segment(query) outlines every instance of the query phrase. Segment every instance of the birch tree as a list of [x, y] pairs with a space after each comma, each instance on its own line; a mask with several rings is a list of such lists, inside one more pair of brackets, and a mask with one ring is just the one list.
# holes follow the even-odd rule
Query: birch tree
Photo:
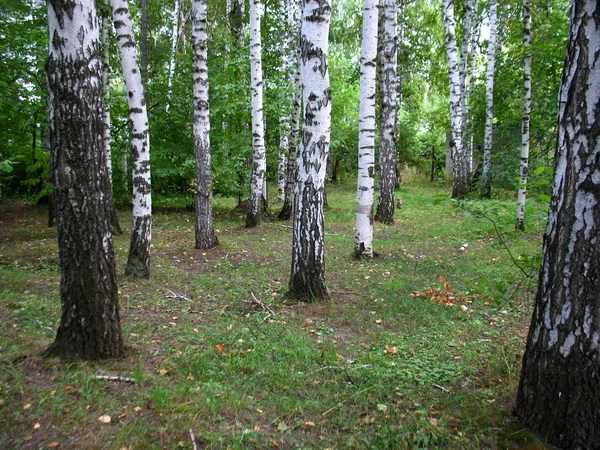
[[567, 449], [597, 449], [600, 441], [600, 306], [598, 291], [600, 276], [600, 34], [599, 4], [596, 0], [573, 0], [569, 40], [559, 96], [558, 135], [551, 203], [543, 247], [542, 260], [534, 309], [525, 352], [517, 397], [516, 414], [521, 423], [540, 435], [548, 444]]
[[468, 181], [467, 166], [464, 155], [462, 140], [462, 123], [459, 66], [459, 62], [457, 49], [454, 14], [454, 0], [443, 0], [443, 12], [445, 33], [446, 49], [448, 64], [450, 95], [451, 138], [449, 143], [452, 157], [453, 183], [452, 198], [458, 198], [462, 197], [468, 193]]
[[[278, 160], [278, 176], [277, 180], [278, 190], [278, 200], [283, 201], [285, 197], [286, 179], [287, 160], [289, 156], [289, 134], [291, 126], [291, 116], [288, 114], [283, 114], [280, 118], [280, 136]], [[294, 61], [290, 54], [291, 48], [291, 32], [288, 31], [282, 42], [281, 72], [287, 75]], [[288, 19], [288, 11], [290, 8], [290, 0], [279, 0], [279, 17], [281, 22], [290, 26]]]
[[263, 98], [262, 60], [261, 29], [261, 21], [262, 7], [261, 0], [250, 0], [250, 52], [251, 74], [252, 118], [252, 138], [253, 156], [246, 223], [246, 227], [254, 227], [260, 224], [262, 213], [261, 209], [263, 198], [263, 186], [265, 181], [266, 163], [266, 153], [264, 137]]
[[173, 78], [175, 70], [177, 45], [179, 33], [179, 13], [180, 5], [179, 0], [174, 0], [174, 5], [172, 21], [171, 42], [171, 47], [170, 52], [168, 76], [167, 85], [167, 98], [166, 111], [168, 112], [170, 108], [170, 100], [172, 92]]
[[482, 181], [483, 181], [482, 192], [482, 196], [488, 198], [491, 196], [491, 159], [493, 140], [494, 95], [494, 80], [496, 52], [497, 18], [497, 0], [490, 0], [490, 15], [489, 19], [490, 33], [488, 44], [487, 59], [486, 92], [486, 113], [484, 135]]
[[394, 224], [396, 173], [396, 124], [398, 99], [397, 90], [397, 49], [398, 45], [397, 34], [397, 15], [396, 0], [381, 0], [380, 15], [383, 20], [383, 43], [380, 58], [381, 63], [380, 82], [381, 102], [380, 115], [379, 192], [377, 210], [374, 220], [387, 224]]
[[299, 37], [300, 29], [300, 0], [288, 0], [288, 19], [289, 39], [290, 45], [288, 49], [289, 53], [289, 58], [292, 59], [289, 76], [292, 86], [293, 93], [292, 100], [292, 114], [290, 120], [290, 127], [289, 132], [287, 166], [285, 172], [285, 187], [283, 205], [278, 217], [281, 220], [287, 220], [292, 216], [295, 191], [295, 184], [297, 176], [298, 141], [299, 137], [302, 94], [301, 90], [302, 86], [300, 67]]
[[50, 36], [48, 61], [49, 111], [52, 157], [55, 166], [54, 189], [56, 201], [60, 272], [61, 318], [55, 341], [44, 352], [45, 356], [73, 356], [85, 359], [117, 358], [123, 355], [124, 349], [120, 324], [117, 283], [109, 215], [111, 195], [103, 190], [108, 182], [108, 173], [103, 152], [102, 91], [102, 71], [100, 57], [99, 27], [95, 2], [91, 0], [77, 0], [70, 3], [51, 0], [48, 4], [48, 19]]
[[[477, 0], [467, 0], [463, 25], [461, 49], [461, 56], [459, 70], [460, 87], [461, 111], [463, 130], [463, 145], [467, 175], [469, 179], [472, 171], [472, 149], [470, 143], [469, 121], [468, 109], [467, 86], [467, 65], [469, 53], [469, 45], [472, 41], [471, 37], [475, 32], [473, 25], [476, 21], [476, 17]], [[472, 53], [471, 60], [474, 65], [474, 53]]]
[[356, 225], [354, 256], [358, 258], [373, 258], [373, 215], [375, 167], [374, 163], [375, 133], [376, 124], [375, 117], [377, 51], [378, 13], [378, 0], [364, 0], [360, 78], [360, 97], [358, 152], [358, 169]]
[[132, 232], [128, 260], [125, 270], [125, 274], [134, 278], [150, 278], [150, 250], [152, 230], [150, 162], [150, 150], [147, 109], [139, 64], [132, 23], [127, 0], [110, 0], [113, 11], [113, 18], [126, 87], [129, 110], [129, 116], [131, 131], [131, 140], [130, 144], [132, 164], [133, 212]]
[[524, 231], [525, 227], [525, 208], [527, 188], [530, 142], [531, 91], [532, 86], [531, 74], [532, 66], [531, 45], [532, 41], [531, 34], [531, 21], [530, 0], [523, 0], [523, 26], [524, 60], [524, 101], [522, 119], [522, 137], [520, 167], [520, 180], [518, 192], [517, 219], [515, 228]]
[[200, 249], [212, 248], [218, 244], [214, 229], [212, 210], [212, 178], [210, 140], [209, 95], [208, 61], [207, 0], [192, 0], [192, 34], [193, 62], [194, 114], [194, 136], [196, 185], [195, 208], [195, 248]]
[[[470, 116], [470, 102], [473, 97], [475, 85], [476, 63], [476, 58], [481, 25], [481, 21], [478, 12], [478, 0], [473, 0], [472, 11], [472, 25], [470, 35], [470, 59], [468, 81], [469, 86], [462, 104], [463, 121], [463, 125], [465, 132], [463, 135], [463, 143], [468, 174], [473, 173], [473, 122]], [[468, 179], [471, 180], [470, 174]]]
[[325, 185], [326, 162], [330, 146], [331, 106], [331, 93], [328, 66], [328, 47], [329, 27], [331, 16], [331, 0], [304, 0], [300, 39], [301, 69], [303, 92], [304, 118], [302, 128], [302, 140], [298, 162], [298, 179], [293, 230], [293, 240], [291, 274], [289, 286], [289, 295], [304, 301], [327, 299], [330, 295], [325, 283], [324, 242], [324, 215], [323, 196]]

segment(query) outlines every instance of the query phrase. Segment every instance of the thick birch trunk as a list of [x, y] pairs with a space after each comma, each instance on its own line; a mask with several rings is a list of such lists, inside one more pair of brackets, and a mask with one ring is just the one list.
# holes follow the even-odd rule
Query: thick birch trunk
[[452, 198], [459, 198], [465, 196], [468, 192], [469, 187], [468, 182], [467, 165], [465, 160], [462, 141], [462, 123], [460, 89], [459, 64], [456, 39], [454, 15], [454, 0], [443, 0], [443, 7], [446, 47], [449, 75], [450, 97], [450, 106], [451, 128], [452, 139], [450, 143], [452, 160], [453, 182]]
[[[112, 199], [112, 172], [111, 136], [110, 97], [110, 74], [109, 51], [109, 7], [108, 0], [103, 0], [102, 19], [101, 43], [102, 53], [102, 70], [103, 92], [103, 108], [102, 112], [103, 126], [103, 141], [108, 177], [108, 184], [105, 189], [110, 190]], [[110, 220], [113, 234], [122, 234], [114, 202], [111, 202], [110, 213]]]
[[494, 81], [496, 50], [497, 20], [497, 0], [490, 0], [490, 34], [488, 46], [486, 86], [486, 115], [484, 135], [482, 184], [482, 196], [490, 199], [492, 182], [491, 175], [491, 160], [493, 140], [494, 93]]
[[150, 253], [152, 222], [151, 205], [150, 150], [147, 112], [145, 98], [131, 18], [129, 12], [127, 0], [111, 0], [113, 11], [113, 17], [126, 87], [128, 94], [129, 115], [131, 130], [131, 146], [133, 202], [133, 217], [132, 232], [128, 260], [125, 270], [125, 274], [134, 278], [150, 278]]
[[207, 0], [192, 0], [192, 36], [193, 58], [194, 119], [194, 136], [196, 185], [195, 208], [195, 249], [207, 249], [216, 246], [218, 242], [214, 229], [212, 210], [212, 179], [210, 139], [209, 100], [208, 56], [207, 11]]
[[524, 102], [522, 120], [522, 143], [520, 165], [520, 180], [518, 192], [517, 219], [515, 228], [524, 231], [525, 227], [525, 208], [527, 188], [530, 142], [531, 91], [532, 85], [531, 74], [532, 66], [531, 45], [532, 41], [531, 36], [531, 21], [530, 0], [523, 0], [523, 19], [524, 41]]
[[379, 191], [377, 210], [374, 220], [387, 224], [394, 224], [396, 173], [396, 123], [398, 98], [397, 93], [397, 19], [396, 0], [382, 0], [380, 16], [383, 16], [383, 50], [380, 56], [381, 64], [380, 81], [381, 103], [380, 114]]
[[378, 0], [364, 0], [360, 81], [360, 98], [358, 152], [358, 174], [356, 224], [354, 254], [355, 258], [373, 258], [373, 213], [374, 195], [375, 159], [374, 155], [376, 123], [375, 118], [377, 51], [378, 14]]
[[542, 261], [533, 316], [529, 332], [517, 397], [516, 414], [522, 423], [537, 433], [549, 444], [566, 449], [600, 449], [600, 303], [597, 296], [600, 282], [600, 32], [599, 4], [596, 0], [573, 0], [569, 41], [559, 96], [558, 137], [552, 197], [543, 247]]
[[54, 343], [45, 350], [45, 356], [67, 356], [93, 360], [120, 357], [124, 353], [119, 314], [117, 282], [109, 217], [109, 210], [112, 200], [110, 193], [103, 191], [109, 180], [103, 148], [102, 95], [102, 73], [100, 57], [99, 27], [94, 0], [80, 0], [70, 3], [50, 0], [47, 5], [50, 37], [48, 67], [50, 138], [54, 171], [54, 191], [58, 215], [57, 226], [61, 275], [60, 287], [62, 312], [60, 325]]
[[171, 46], [169, 64], [168, 78], [167, 83], [167, 98], [166, 111], [168, 112], [170, 108], [170, 101], [172, 92], [173, 78], [175, 70], [176, 62], [176, 57], [177, 45], [179, 33], [179, 0], [174, 0], [174, 7], [172, 23], [171, 42]]
[[304, 0], [304, 6], [300, 40], [304, 114], [302, 140], [298, 162], [298, 189], [295, 202], [295, 213], [293, 229], [293, 241], [291, 274], [289, 286], [289, 295], [304, 301], [320, 300], [329, 298], [329, 292], [325, 284], [323, 195], [325, 186], [326, 163], [330, 145], [331, 107], [331, 94], [328, 67], [328, 41], [331, 12], [331, 0]]
[[266, 153], [264, 139], [263, 96], [262, 61], [261, 26], [262, 5], [260, 0], [250, 0], [250, 46], [252, 113], [252, 138], [253, 156], [246, 223], [246, 227], [254, 227], [260, 224], [262, 215], [263, 185], [265, 180], [266, 164]]

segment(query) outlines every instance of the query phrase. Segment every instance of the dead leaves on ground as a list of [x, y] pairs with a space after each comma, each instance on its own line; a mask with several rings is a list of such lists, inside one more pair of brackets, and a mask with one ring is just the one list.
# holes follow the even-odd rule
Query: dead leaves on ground
[[436, 275], [434, 276], [439, 279], [442, 288], [437, 288], [431, 287], [424, 291], [414, 291], [410, 296], [426, 298], [430, 299], [432, 302], [452, 307], [461, 304], [460, 306], [463, 311], [471, 313], [475, 311], [466, 306], [471, 304], [475, 297], [476, 296], [471, 296], [465, 297], [453, 287], [450, 284], [444, 276], [440, 275]]

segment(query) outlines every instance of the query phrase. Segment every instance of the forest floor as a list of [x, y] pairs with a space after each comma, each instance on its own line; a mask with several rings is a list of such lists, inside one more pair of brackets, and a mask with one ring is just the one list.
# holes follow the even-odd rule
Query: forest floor
[[[115, 236], [122, 327], [128, 355], [122, 359], [98, 362], [41, 359], [40, 353], [54, 338], [60, 317], [59, 274], [56, 230], [47, 228], [46, 208], [6, 199], [0, 206], [0, 448], [213, 449], [345, 449], [356, 448], [543, 449], [545, 444], [518, 425], [512, 414], [522, 355], [532, 308], [544, 219], [543, 207], [531, 213], [528, 232], [514, 234], [515, 199], [456, 203], [447, 201], [435, 204], [434, 199], [447, 198], [445, 187], [426, 184], [403, 185], [397, 193], [404, 201], [394, 226], [375, 225], [375, 249], [380, 255], [371, 261], [353, 259], [355, 203], [355, 184], [329, 185], [325, 229], [327, 280], [332, 300], [320, 303], [294, 303], [285, 298], [291, 262], [291, 223], [274, 220], [281, 205], [274, 202], [261, 227], [244, 229], [245, 215], [235, 211], [235, 199], [215, 197], [215, 222], [220, 246], [211, 250], [194, 250], [194, 215], [183, 207], [184, 201], [156, 201], [153, 219], [152, 279], [132, 280], [122, 276], [131, 233]], [[132, 214], [126, 208], [118, 212], [123, 230], [129, 227]], [[99, 375], [125, 377], [116, 381], [98, 379]]]

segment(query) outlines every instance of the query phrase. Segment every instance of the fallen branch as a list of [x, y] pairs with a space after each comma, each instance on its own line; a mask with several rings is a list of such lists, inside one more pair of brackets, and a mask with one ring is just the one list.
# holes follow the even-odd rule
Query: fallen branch
[[258, 304], [262, 309], [268, 312], [271, 316], [275, 316], [275, 312], [268, 306], [264, 304], [264, 303], [257, 299], [253, 293], [251, 293], [254, 303]]
[[451, 391], [446, 388], [440, 385], [434, 384], [432, 384], [432, 386], [443, 391], [443, 392], [450, 393], [450, 392]]
[[166, 289], [173, 295], [166, 295], [165, 298], [171, 298], [177, 300], [183, 300], [190, 301], [190, 299], [183, 295], [178, 294], [174, 292], [169, 289]]
[[122, 382], [135, 384], [136, 382], [137, 381], [133, 378], [120, 376], [98, 375], [93, 376], [95, 379], [109, 381]]
[[191, 440], [193, 445], [193, 450], [198, 450], [198, 449], [195, 438], [194, 434], [192, 429], [189, 430]]
[[329, 292], [333, 294], [348, 295], [362, 295], [358, 292], [348, 291], [331, 291]]

